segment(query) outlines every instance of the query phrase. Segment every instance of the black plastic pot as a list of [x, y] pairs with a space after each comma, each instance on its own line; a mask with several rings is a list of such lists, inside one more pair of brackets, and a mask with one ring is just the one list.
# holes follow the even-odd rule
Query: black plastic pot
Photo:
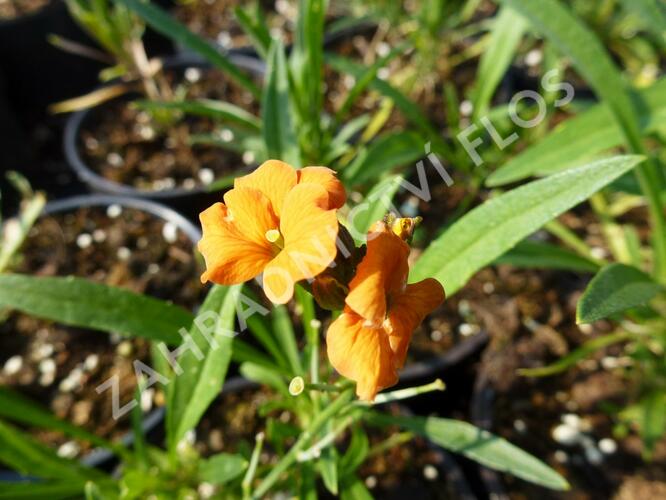
[[[108, 180], [91, 169], [84, 161], [79, 152], [79, 136], [82, 127], [91, 116], [90, 110], [86, 109], [70, 115], [65, 128], [63, 146], [67, 161], [78, 177], [84, 183], [94, 192], [104, 193], [143, 199], [159, 200], [189, 215], [197, 213], [214, 202], [219, 200], [219, 193], [213, 193], [204, 186], [198, 186], [192, 189], [178, 188], [157, 191], [143, 190]], [[190, 67], [205, 69], [211, 68], [208, 64], [198, 59], [183, 56], [168, 59], [165, 63], [165, 68], [180, 70], [184, 70]], [[265, 70], [263, 63], [253, 58], [240, 55], [235, 55], [230, 58], [236, 65], [250, 74], [262, 76]], [[248, 169], [244, 168], [244, 174]]]
[[[84, 207], [106, 207], [113, 205], [140, 210], [148, 213], [173, 224], [185, 234], [194, 246], [201, 236], [199, 229], [183, 216], [170, 208], [149, 200], [145, 200], [106, 195], [83, 195], [47, 203], [42, 215], [48, 215], [75, 210]], [[113, 467], [115, 460], [115, 455], [107, 449], [97, 448], [81, 458], [80, 462], [86, 466], [105, 469]], [[145, 434], [152, 432], [163, 422], [165, 413], [164, 408], [155, 408], [146, 415], [143, 420], [143, 429]], [[19, 481], [32, 480], [12, 471], [6, 471], [0, 470], [0, 481]], [[131, 446], [135, 440], [132, 432], [128, 432], [119, 440], [126, 446]]]

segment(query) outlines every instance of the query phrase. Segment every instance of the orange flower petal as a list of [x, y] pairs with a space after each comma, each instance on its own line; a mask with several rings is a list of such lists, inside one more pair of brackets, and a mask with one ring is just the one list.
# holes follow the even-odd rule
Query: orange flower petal
[[238, 187], [228, 191], [223, 197], [227, 208], [227, 218], [249, 240], [267, 248], [271, 247], [266, 237], [266, 231], [279, 228], [279, 221], [272, 208], [268, 197], [258, 190], [244, 187]]
[[264, 273], [264, 290], [269, 299], [275, 303], [286, 303], [291, 299], [295, 283], [304, 279], [313, 278], [325, 270], [334, 260], [337, 253], [336, 245], [338, 226], [336, 211], [327, 209], [329, 196], [323, 187], [310, 183], [295, 186], [286, 197], [279, 229], [284, 239], [284, 246], [276, 258], [269, 263]]
[[392, 349], [395, 354], [396, 368], [403, 368], [408, 348], [413, 332], [428, 314], [436, 308], [443, 302], [445, 295], [442, 285], [435, 279], [429, 278], [420, 282], [408, 285], [403, 293], [394, 296], [384, 327], [389, 335], [389, 341]]
[[245, 176], [235, 179], [234, 184], [234, 188], [242, 187], [255, 189], [261, 191], [270, 200], [274, 213], [279, 217], [282, 211], [282, 206], [286, 197], [288, 192], [297, 184], [297, 174], [295, 169], [286, 163], [276, 160], [268, 160], [251, 173]]
[[328, 192], [329, 198], [328, 208], [340, 208], [345, 204], [346, 198], [346, 193], [343, 185], [337, 177], [335, 172], [327, 167], [315, 166], [309, 166], [297, 171], [298, 179], [298, 183], [313, 183], [321, 185]]
[[356, 393], [360, 399], [373, 401], [378, 391], [396, 384], [398, 379], [392, 352], [386, 333], [381, 329], [363, 327], [365, 319], [352, 312], [347, 310], [336, 319], [329, 327], [326, 338], [328, 357], [333, 367], [342, 375], [357, 382]]
[[369, 233], [366, 254], [357, 268], [355, 276], [350, 283], [350, 292], [347, 297], [346, 304], [354, 311], [375, 326], [381, 325], [386, 317], [387, 309], [386, 297], [388, 293], [401, 290], [406, 283], [408, 272], [408, 264], [409, 246], [396, 235], [389, 231], [383, 230]]
[[264, 267], [273, 256], [269, 245], [260, 245], [249, 239], [229, 220], [227, 207], [221, 203], [217, 203], [200, 214], [200, 218], [203, 230], [203, 236], [198, 245], [199, 250], [203, 254], [206, 264], [206, 270], [200, 278], [203, 283], [209, 280], [219, 284], [229, 285], [243, 282], [253, 278], [261, 273]]

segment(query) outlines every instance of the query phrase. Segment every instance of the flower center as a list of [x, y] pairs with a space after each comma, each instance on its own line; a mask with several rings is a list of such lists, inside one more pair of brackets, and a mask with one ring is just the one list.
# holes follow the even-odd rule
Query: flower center
[[265, 236], [267, 241], [271, 243], [275, 247], [281, 250], [284, 246], [284, 239], [279, 230], [277, 229], [271, 229], [265, 232]]

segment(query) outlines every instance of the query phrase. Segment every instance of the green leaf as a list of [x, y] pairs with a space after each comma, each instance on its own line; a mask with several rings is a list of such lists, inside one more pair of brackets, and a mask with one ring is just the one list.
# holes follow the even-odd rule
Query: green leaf
[[212, 65], [220, 69], [228, 76], [258, 97], [260, 96], [260, 91], [253, 81], [235, 65], [213, 45], [190, 31], [182, 24], [154, 4], [140, 0], [118, 0], [135, 12], [142, 18], [156, 31], [170, 39], [190, 49], [199, 54]]
[[231, 351], [235, 334], [236, 302], [241, 289], [240, 285], [229, 287], [215, 286], [210, 290], [189, 332], [192, 341], [198, 346], [200, 354], [189, 348], [177, 357], [177, 362], [183, 370], [180, 375], [177, 371], [168, 389], [168, 401], [167, 426], [169, 447], [173, 451], [187, 431], [194, 428], [209, 405], [219, 394], [223, 385], [231, 357]]
[[666, 13], [664, 9], [663, 1], [655, 0], [620, 0], [626, 10], [635, 14], [641, 19], [644, 24], [654, 35], [663, 47], [666, 40]]
[[14, 392], [8, 388], [4, 387], [0, 387], [0, 417], [6, 418], [15, 422], [31, 426], [59, 431], [68, 436], [86, 441], [95, 445], [112, 450], [118, 453], [119, 449], [122, 455], [122, 446], [115, 445], [104, 439], [82, 428], [60, 419], [56, 417], [49, 411], [20, 394]]
[[372, 500], [374, 498], [363, 482], [359, 478], [355, 477], [353, 480], [344, 486], [340, 494], [340, 500]]
[[615, 263], [602, 268], [591, 281], [577, 304], [576, 318], [578, 323], [590, 323], [637, 306], [645, 304], [663, 289], [661, 285], [654, 282], [650, 276], [635, 268], [625, 264]]
[[298, 375], [303, 373], [303, 367], [299, 356], [299, 352], [295, 334], [288, 309], [284, 306], [277, 306], [273, 309], [272, 318], [272, 326], [273, 334], [277, 340], [281, 352], [285, 354], [291, 370], [291, 375]]
[[218, 100], [204, 99], [186, 101], [167, 101], [163, 102], [142, 100], [133, 102], [133, 105], [141, 109], [149, 111], [165, 110], [176, 110], [188, 114], [204, 117], [223, 122], [230, 122], [257, 132], [261, 130], [261, 123], [260, 119], [242, 108], [230, 103]]
[[642, 399], [640, 403], [641, 416], [640, 427], [641, 436], [646, 448], [646, 457], [650, 457], [657, 442], [663, 437], [666, 430], [666, 394], [661, 390], [653, 390]]
[[216, 485], [224, 484], [240, 476], [244, 472], [247, 467], [248, 463], [242, 456], [233, 454], [219, 453], [205, 460], [200, 460], [198, 472], [201, 481]]
[[581, 272], [595, 272], [599, 269], [599, 265], [592, 261], [562, 247], [546, 243], [523, 240], [502, 256], [495, 260], [495, 264], [508, 264], [513, 266], [526, 268], [557, 269]]
[[35, 482], [28, 481], [12, 483], [3, 481], [0, 491], [0, 500], [42, 500], [46, 499], [53, 500], [80, 497], [83, 490], [83, 485], [77, 482], [61, 481]]
[[[17, 253], [35, 222], [41, 213], [46, 202], [45, 196], [41, 193], [33, 194], [26, 192], [24, 195], [24, 200], [22, 208], [15, 221], [9, 221], [4, 224], [0, 224], [0, 273], [5, 271], [8, 267], [13, 256]], [[17, 231], [7, 231], [7, 224], [16, 224]], [[13, 177], [7, 175], [10, 179]], [[2, 222], [0, 217], [0, 223]]]
[[271, 387], [284, 396], [288, 398], [292, 396], [289, 393], [288, 387], [281, 372], [250, 362], [245, 362], [240, 367], [240, 372], [244, 377], [257, 383]]
[[[238, 23], [251, 40], [253, 46], [257, 52], [263, 59], [267, 58], [271, 42], [271, 37], [266, 24], [263, 21], [260, 16], [255, 16], [254, 18], [238, 5], [234, 10], [234, 14]], [[257, 5], [257, 12], [261, 8]]]
[[349, 213], [347, 220], [347, 228], [358, 244], [365, 243], [367, 232], [373, 223], [382, 219], [391, 210], [393, 197], [400, 187], [401, 176], [397, 175], [393, 175], [376, 184], [366, 196], [364, 200], [353, 208]]
[[600, 161], [529, 183], [492, 199], [473, 209], [456, 222], [444, 233], [429, 245], [412, 270], [410, 280], [416, 281], [431, 277], [438, 279], [444, 286], [449, 296], [459, 290], [474, 273], [497, 258], [547, 222], [583, 201], [591, 195], [637, 165], [643, 158], [639, 156], [621, 156]]
[[263, 134], [267, 152], [269, 158], [280, 159], [295, 167], [301, 167], [300, 150], [296, 133], [293, 127], [287, 66], [282, 42], [274, 40], [269, 53], [268, 65], [266, 73], [266, 80], [262, 104]]
[[[499, 186], [524, 179], [531, 176], [543, 176], [577, 166], [609, 149], [620, 146], [624, 140], [622, 132], [606, 103], [600, 103], [559, 125], [542, 140], [509, 161], [491, 174], [486, 180], [486, 186]], [[640, 101], [645, 105], [641, 107], [640, 126], [642, 135], [649, 134], [666, 125], [666, 78], [662, 78], [654, 84], [638, 93]]]
[[0, 420], [0, 461], [23, 475], [32, 475], [40, 478], [61, 480], [65, 479], [79, 485], [81, 491], [86, 479], [102, 479], [106, 477], [102, 472], [82, 466], [76, 461], [59, 457], [54, 451], [18, 429]]
[[122, 289], [92, 282], [85, 279], [72, 277], [36, 277], [14, 274], [0, 275], [0, 308], [16, 309], [28, 314], [69, 325], [161, 341], [171, 344], [178, 344], [180, 340], [178, 330], [191, 324], [193, 316], [182, 308], [159, 300]]
[[321, 455], [317, 462], [318, 468], [322, 478], [322, 480], [327, 490], [333, 495], [338, 496], [338, 482], [337, 451], [333, 446], [328, 446], [322, 450]]
[[355, 426], [352, 430], [352, 434], [351, 441], [345, 453], [342, 457], [339, 464], [340, 474], [341, 477], [352, 476], [365, 460], [369, 451], [369, 440], [366, 433], [361, 427]]
[[510, 474], [539, 485], [556, 490], [569, 490], [569, 485], [565, 479], [554, 470], [536, 458], [505, 440], [486, 431], [478, 428], [466, 422], [432, 417], [403, 417], [374, 413], [370, 417], [370, 423], [374, 425], [396, 425], [427, 438], [436, 444], [454, 452], [459, 453], [487, 467]]
[[392, 132], [382, 136], [372, 143], [367, 150], [359, 155], [342, 173], [343, 180], [349, 185], [361, 184], [375, 179], [397, 167], [409, 165], [425, 156], [425, 141], [419, 134], [412, 132]]
[[530, 377], [537, 377], [548, 376], [563, 372], [582, 360], [601, 349], [606, 347], [630, 339], [631, 335], [625, 332], [619, 332], [612, 334], [602, 336], [586, 342], [582, 346], [550, 365], [538, 368], [520, 369], [517, 371], [519, 375]]
[[478, 73], [476, 79], [477, 85], [473, 93], [474, 115], [476, 119], [486, 113], [496, 88], [512, 61], [527, 25], [526, 19], [507, 6], [502, 6], [494, 19], [487, 50], [481, 55]]

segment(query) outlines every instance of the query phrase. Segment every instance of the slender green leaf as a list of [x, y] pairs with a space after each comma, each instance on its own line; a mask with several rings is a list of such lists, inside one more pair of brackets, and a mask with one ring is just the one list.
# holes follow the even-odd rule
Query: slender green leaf
[[166, 101], [162, 102], [142, 100], [132, 103], [139, 108], [150, 111], [163, 110], [174, 110], [193, 115], [211, 118], [223, 122], [230, 122], [243, 127], [259, 132], [261, 128], [261, 123], [260, 119], [242, 108], [233, 104], [223, 101], [207, 99], [199, 99], [187, 101]]
[[0, 420], [0, 461], [20, 473], [47, 479], [67, 480], [79, 484], [81, 491], [86, 479], [102, 479], [106, 477], [103, 473], [94, 469], [85, 468], [76, 461], [59, 457], [55, 452], [18, 429]]
[[[531, 176], [544, 176], [579, 165], [609, 149], [620, 146], [624, 139], [623, 134], [606, 103], [600, 103], [559, 125], [542, 140], [509, 161], [491, 174], [486, 181], [487, 186], [498, 186], [524, 179]], [[639, 96], [644, 105], [640, 110], [640, 127], [643, 134], [651, 133], [666, 125], [666, 78], [662, 78], [653, 85], [639, 92]]]
[[300, 151], [296, 132], [293, 127], [291, 109], [289, 85], [286, 60], [282, 43], [274, 40], [270, 50], [262, 106], [263, 134], [267, 152], [270, 158], [280, 159], [296, 167], [301, 167]]
[[267, 58], [271, 42], [271, 37], [266, 24], [257, 16], [253, 17], [245, 10], [238, 5], [234, 10], [234, 14], [239, 24], [245, 33], [249, 36], [256, 51], [264, 60]]
[[35, 316], [70, 325], [162, 341], [172, 345], [180, 342], [178, 330], [191, 324], [193, 316], [182, 308], [159, 300], [118, 288], [92, 282], [81, 278], [69, 277], [36, 277], [14, 274], [0, 275], [0, 307], [15, 309]]
[[[179, 375], [178, 371], [168, 388], [168, 402], [167, 425], [169, 448], [173, 451], [186, 432], [194, 428], [209, 405], [219, 394], [225, 379], [231, 356], [234, 334], [236, 303], [241, 286], [228, 287], [214, 286], [208, 294], [189, 333], [192, 342], [189, 348], [179, 355], [177, 361], [183, 371]], [[198, 347], [199, 353], [194, 348], [194, 343]]]
[[322, 450], [321, 455], [317, 462], [318, 467], [324, 484], [327, 490], [333, 495], [338, 496], [338, 457], [337, 451], [333, 446], [328, 446]]
[[666, 432], [666, 394], [661, 390], [653, 390], [644, 397], [640, 403], [641, 414], [640, 429], [641, 435], [647, 451], [647, 456], [650, 456], [657, 442], [659, 442]]
[[5, 387], [0, 387], [0, 417], [6, 418], [13, 421], [26, 425], [59, 431], [68, 436], [86, 441], [98, 446], [116, 451], [123, 447], [115, 445], [104, 439], [80, 427], [73, 425], [67, 421], [62, 420], [54, 416], [51, 412], [20, 394], [13, 391]]
[[431, 243], [413, 268], [410, 278], [413, 282], [433, 276], [442, 283], [450, 296], [461, 288], [474, 273], [497, 258], [550, 220], [583, 201], [591, 195], [637, 165], [643, 158], [639, 156], [622, 156], [603, 160], [524, 185], [488, 201], [469, 212], [455, 223], [443, 234]]
[[198, 472], [201, 481], [216, 485], [224, 484], [242, 475], [249, 463], [242, 456], [233, 454], [219, 453], [205, 460], [200, 461]]
[[562, 476], [538, 459], [503, 439], [466, 422], [432, 417], [408, 417], [390, 416], [385, 414], [373, 413], [370, 417], [370, 423], [381, 425], [396, 425], [425, 437], [437, 444], [451, 451], [459, 453], [483, 465], [515, 476], [542, 486], [556, 490], [569, 490], [569, 484]]
[[590, 323], [637, 306], [644, 305], [664, 288], [653, 280], [650, 276], [631, 266], [619, 263], [615, 263], [602, 268], [599, 272], [591, 281], [577, 304], [577, 323]]
[[575, 364], [601, 349], [614, 344], [627, 340], [632, 337], [627, 332], [620, 332], [612, 334], [605, 335], [586, 342], [582, 346], [550, 365], [544, 367], [525, 369], [519, 369], [518, 374], [529, 377], [535, 377], [548, 376], [563, 372], [575, 365]]
[[383, 180], [374, 186], [362, 202], [355, 206], [350, 212], [346, 222], [346, 226], [357, 243], [365, 243], [367, 233], [372, 224], [377, 221], [382, 220], [385, 215], [392, 210], [392, 199], [399, 188], [402, 177], [398, 175], [393, 175]]
[[636, 14], [659, 41], [663, 47], [666, 40], [666, 12], [663, 1], [657, 0], [620, 0], [626, 10]]
[[364, 183], [375, 179], [397, 167], [409, 165], [425, 156], [425, 141], [419, 134], [412, 132], [392, 132], [382, 136], [372, 143], [366, 151], [358, 156], [342, 173], [342, 177], [348, 185], [352, 185]]
[[355, 477], [354, 479], [344, 486], [340, 494], [341, 500], [373, 500], [374, 498], [363, 482], [359, 478]]
[[473, 95], [474, 113], [475, 119], [486, 113], [494, 93], [503, 76], [510, 65], [527, 26], [525, 18], [517, 13], [511, 8], [507, 6], [502, 6], [494, 21], [487, 50], [481, 56], [478, 73], [476, 79], [477, 85]]
[[288, 360], [292, 375], [298, 375], [303, 373], [303, 367], [299, 356], [299, 352], [295, 334], [288, 309], [284, 306], [277, 306], [273, 309], [272, 318], [272, 326], [273, 333], [278, 343], [280, 349], [286, 356]]
[[140, 0], [116, 0], [123, 3], [147, 22], [153, 29], [174, 41], [198, 53], [214, 66], [221, 69], [224, 73], [258, 97], [260, 96], [260, 91], [253, 81], [235, 65], [212, 44], [193, 33], [186, 27], [154, 4]]
[[80, 482], [60, 481], [36, 482], [27, 481], [23, 482], [2, 482], [2, 486], [0, 489], [0, 500], [43, 500], [45, 499], [54, 500], [80, 497], [83, 490], [83, 486]]
[[571, 251], [555, 245], [527, 240], [524, 240], [499, 258], [495, 260], [495, 264], [509, 264], [517, 267], [567, 270], [581, 272], [596, 272], [599, 268], [598, 264]]
[[281, 372], [269, 368], [250, 362], [245, 362], [240, 367], [240, 372], [244, 377], [257, 383], [271, 387], [277, 391], [282, 395], [286, 397], [291, 397], [289, 393], [288, 387]]

